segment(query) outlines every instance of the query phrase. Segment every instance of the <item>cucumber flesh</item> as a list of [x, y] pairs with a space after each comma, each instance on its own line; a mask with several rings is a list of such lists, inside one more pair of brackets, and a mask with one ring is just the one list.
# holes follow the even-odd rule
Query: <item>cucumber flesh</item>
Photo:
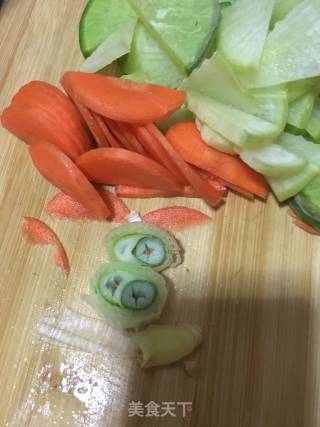
[[123, 73], [130, 75], [127, 77], [137, 81], [141, 80], [150, 83], [158, 84], [174, 88], [179, 87], [186, 76], [186, 73], [181, 70], [171, 59], [164, 49], [159, 44], [157, 40], [151, 35], [140, 21], [139, 21], [136, 27], [130, 52], [122, 68]]
[[197, 119], [196, 124], [201, 134], [203, 140], [210, 146], [218, 150], [232, 155], [236, 155], [237, 153], [232, 143], [217, 132], [211, 128], [205, 123]]
[[288, 117], [288, 123], [293, 126], [299, 129], [303, 129], [306, 127], [311, 116], [315, 101], [316, 95], [315, 90], [306, 94], [292, 102], [289, 106]]
[[258, 89], [250, 91], [252, 94], [258, 107], [258, 111], [256, 113], [257, 116], [275, 125], [279, 129], [279, 133], [283, 131], [285, 127], [287, 121], [288, 111], [288, 100], [287, 91], [281, 87], [278, 88]]
[[315, 142], [320, 143], [320, 100], [318, 97], [315, 102], [314, 107], [309, 120], [305, 128], [307, 132], [311, 135]]
[[258, 70], [265, 41], [268, 33], [274, 2], [274, 0], [262, 0], [258, 1], [246, 0], [238, 0], [229, 8], [225, 10], [219, 27], [218, 40], [218, 48], [231, 64], [239, 68], [244, 71]]
[[304, 159], [298, 157], [294, 154], [288, 151], [279, 145], [275, 144], [256, 150], [245, 150], [240, 153], [240, 156], [242, 160], [255, 170], [266, 176], [279, 177], [284, 177], [291, 176], [302, 171], [308, 162]]
[[198, 65], [200, 61], [204, 56], [211, 43], [220, 20], [220, 6], [217, 0], [173, 0], [128, 0], [145, 26], [177, 65], [183, 70], [188, 72]]
[[80, 67], [80, 71], [94, 73], [104, 68], [116, 60], [130, 52], [131, 45], [135, 27], [136, 23], [133, 21], [129, 21], [124, 23], [101, 44], [84, 62]]
[[287, 150], [301, 158], [305, 159], [316, 167], [317, 167], [320, 173], [320, 146], [306, 139], [302, 136], [297, 136], [287, 133], [283, 133], [277, 141], [283, 148]]
[[302, 171], [292, 176], [288, 177], [267, 177], [267, 180], [278, 200], [281, 202], [286, 200], [300, 192], [314, 177], [318, 175], [319, 169], [310, 163], [302, 170]]
[[243, 76], [247, 87], [261, 87], [277, 85], [282, 83], [320, 76], [320, 2], [317, 0], [305, 0], [294, 8], [284, 20], [279, 22], [269, 34], [266, 41], [259, 71], [254, 75]]
[[80, 47], [83, 54], [86, 57], [90, 56], [107, 38], [121, 27], [124, 23], [135, 23], [137, 18], [136, 14], [129, 4], [127, 0], [89, 0], [81, 18], [79, 29], [79, 35]]
[[312, 90], [316, 90], [316, 86], [319, 86], [319, 78], [312, 78], [308, 79], [300, 80], [296, 81], [287, 83], [286, 85], [288, 92], [288, 99], [289, 103], [290, 103], [301, 97], [307, 93], [307, 92], [311, 92]]
[[277, 137], [281, 131], [277, 126], [259, 117], [251, 115], [202, 95], [199, 93], [189, 92], [187, 96], [188, 108], [203, 122], [232, 142], [243, 149], [245, 148], [252, 149], [260, 147], [262, 144], [269, 145], [271, 140]]
[[204, 60], [200, 67], [192, 72], [188, 79], [183, 84], [184, 89], [198, 92], [206, 96], [211, 97], [220, 102], [250, 113], [255, 113], [257, 110], [257, 106], [254, 98], [248, 91], [244, 89], [236, 75], [230, 66], [220, 53], [216, 52], [211, 59]]
[[140, 240], [145, 236], [143, 235], [135, 234], [137, 235], [128, 235], [118, 240], [114, 245], [113, 250], [113, 257], [119, 261], [136, 263], [136, 258], [134, 254], [134, 250], [139, 241]]
[[272, 22], [273, 24], [284, 19], [298, 4], [302, 2], [302, 0], [275, 0], [273, 12], [272, 17]]

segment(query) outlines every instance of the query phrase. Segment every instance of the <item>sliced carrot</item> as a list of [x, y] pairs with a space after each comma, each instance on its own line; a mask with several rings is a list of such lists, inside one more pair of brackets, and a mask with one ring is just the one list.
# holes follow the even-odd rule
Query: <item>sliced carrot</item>
[[202, 198], [211, 206], [215, 206], [220, 203], [222, 199], [221, 194], [217, 191], [204, 179], [189, 166], [175, 150], [169, 143], [166, 138], [154, 124], [150, 123], [145, 126], [148, 131], [158, 142], [168, 154], [175, 163], [178, 168], [185, 178], [198, 194]]
[[129, 123], [136, 123], [143, 124], [156, 121], [161, 120], [180, 108], [185, 99], [185, 92], [171, 89], [161, 86], [149, 84], [139, 83], [114, 77], [106, 76], [96, 74], [77, 72], [66, 72], [61, 79], [62, 84], [66, 91], [73, 99], [89, 108], [93, 111], [113, 120]]
[[109, 119], [104, 119], [106, 124], [110, 131], [113, 136], [120, 142], [119, 146], [123, 148], [127, 149], [131, 151], [135, 151], [134, 149], [124, 136], [122, 132], [118, 126], [117, 122], [114, 121]]
[[30, 145], [40, 140], [46, 140], [55, 145], [68, 156], [74, 160], [84, 152], [79, 150], [78, 146], [75, 146], [69, 135], [62, 129], [57, 127], [45, 111], [37, 110], [30, 108], [28, 110], [16, 107], [9, 107], [3, 111], [1, 118], [2, 126]]
[[146, 157], [134, 152], [119, 148], [100, 148], [88, 152], [78, 158], [77, 164], [90, 181], [101, 184], [112, 185], [131, 185], [141, 187], [180, 191], [181, 187], [173, 175], [160, 164]]
[[77, 107], [93, 137], [98, 147], [108, 147], [109, 143], [105, 136], [105, 135], [92, 113], [88, 108], [83, 105], [79, 103], [76, 103]]
[[122, 148], [121, 144], [120, 143], [114, 136], [107, 125], [104, 118], [99, 115], [95, 113], [92, 113], [95, 118], [97, 123], [100, 127], [101, 131], [103, 132], [105, 137], [108, 142], [109, 146], [110, 146], [114, 148]]
[[163, 208], [150, 212], [143, 217], [143, 220], [154, 225], [162, 227], [171, 231], [177, 231], [204, 225], [211, 223], [212, 219], [207, 215], [203, 213], [198, 210], [185, 207], [181, 206], [175, 206]]
[[61, 121], [67, 123], [71, 131], [75, 135], [83, 146], [85, 152], [86, 151], [92, 148], [92, 141], [84, 126], [84, 123], [80, 114], [70, 99], [58, 88], [48, 83], [39, 81], [32, 81], [21, 88], [12, 100], [12, 105], [17, 106], [29, 105], [34, 106], [45, 107]]
[[111, 213], [109, 209], [96, 190], [86, 177], [73, 162], [61, 151], [55, 146], [45, 141], [41, 141], [31, 145], [29, 150], [33, 163], [38, 170], [46, 179], [79, 202], [85, 206], [99, 218], [104, 219], [109, 217]]
[[318, 230], [309, 225], [298, 219], [294, 220], [293, 219], [293, 223], [298, 227], [310, 234], [315, 235], [320, 235], [320, 230]]
[[167, 132], [167, 138], [172, 146], [182, 157], [186, 161], [198, 167], [207, 171], [231, 184], [241, 188], [247, 192], [255, 194], [264, 199], [268, 196], [268, 186], [263, 176], [256, 172], [250, 168], [236, 156], [232, 156], [214, 149], [205, 144], [201, 137], [201, 135], [194, 122], [184, 122], [173, 125]]
[[[46, 207], [46, 212], [53, 217], [59, 219], [84, 220], [102, 220], [84, 206], [69, 196], [62, 192], [55, 195], [48, 203]], [[109, 220], [115, 222], [124, 222], [130, 211], [122, 200], [112, 193], [104, 189], [98, 189], [99, 194], [106, 203], [110, 207], [111, 213]]]
[[70, 271], [70, 266], [68, 258], [65, 250], [61, 242], [55, 232], [46, 224], [40, 220], [35, 218], [29, 217], [24, 217], [22, 224], [22, 231], [27, 238], [29, 242], [33, 244], [48, 245], [53, 245], [55, 249], [54, 259], [56, 264], [63, 270], [66, 275], [69, 275]]
[[184, 185], [188, 184], [188, 182], [172, 158], [163, 147], [149, 132], [145, 127], [139, 126], [132, 126], [132, 130], [139, 141], [144, 148], [151, 156], [155, 160], [171, 171], [172, 174]]
[[135, 151], [143, 155], [147, 155], [147, 153], [145, 149], [144, 149], [142, 145], [136, 137], [131, 128], [130, 125], [124, 124], [126, 123], [117, 122], [120, 129], [123, 135], [131, 146], [134, 152]]
[[288, 208], [287, 213], [288, 211], [288, 215], [295, 219], [299, 218], [298, 217], [296, 213], [290, 208]]
[[197, 198], [198, 196], [197, 194], [191, 186], [186, 186], [181, 189], [181, 192], [169, 191], [162, 190], [149, 188], [145, 188], [130, 186], [123, 185], [119, 185], [115, 187], [117, 196], [127, 198], [147, 199], [152, 198], [161, 198], [182, 197]]

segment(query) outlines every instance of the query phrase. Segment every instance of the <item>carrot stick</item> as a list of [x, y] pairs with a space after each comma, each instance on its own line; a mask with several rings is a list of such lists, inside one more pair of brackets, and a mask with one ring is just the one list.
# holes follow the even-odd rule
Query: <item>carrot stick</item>
[[49, 114], [43, 110], [33, 108], [25, 109], [14, 106], [4, 110], [1, 117], [2, 126], [27, 143], [32, 144], [40, 140], [44, 140], [48, 141], [56, 146], [68, 156], [72, 159], [75, 159], [85, 151], [77, 145], [75, 145], [74, 140], [70, 138], [70, 134], [60, 127], [51, 119]]
[[180, 192], [160, 190], [159, 189], [145, 188], [131, 186], [121, 185], [117, 185], [116, 188], [116, 193], [118, 197], [143, 199], [156, 198], [164, 198], [181, 197], [198, 198], [197, 194], [191, 186], [186, 186], [182, 188]]
[[295, 219], [299, 218], [298, 217], [296, 213], [290, 208], [288, 208], [288, 215]]
[[320, 235], [320, 230], [318, 230], [309, 225], [298, 219], [294, 220], [293, 219], [293, 223], [298, 227], [310, 234], [315, 235]]
[[181, 187], [173, 175], [161, 165], [154, 161], [146, 157], [134, 152], [119, 148], [101, 148], [90, 151], [79, 157], [77, 164], [90, 181], [97, 183], [109, 185], [130, 185], [139, 187], [152, 188], [167, 190], [181, 191]]
[[24, 217], [22, 224], [22, 230], [23, 234], [27, 237], [28, 241], [33, 244], [48, 245], [53, 245], [55, 248], [54, 260], [57, 266], [59, 266], [64, 272], [67, 277], [70, 272], [70, 266], [68, 258], [65, 250], [60, 240], [54, 231], [45, 223], [38, 219], [30, 217]]
[[23, 86], [13, 98], [12, 103], [13, 106], [23, 106], [27, 105], [32, 106], [46, 107], [52, 114], [55, 114], [56, 118], [67, 123], [72, 133], [74, 133], [82, 144], [85, 152], [92, 148], [92, 143], [90, 135], [87, 132], [82, 118], [77, 109], [70, 99], [58, 88], [48, 83], [40, 81], [32, 81]]
[[247, 192], [255, 194], [260, 197], [266, 199], [268, 192], [268, 186], [263, 176], [259, 174], [250, 168], [237, 157], [220, 152], [210, 147], [202, 140], [201, 135], [194, 122], [184, 122], [173, 125], [167, 132], [167, 137], [171, 145], [182, 157], [186, 161], [198, 167], [207, 171], [231, 184], [241, 188]]
[[121, 144], [120, 143], [114, 136], [107, 125], [104, 118], [99, 115], [95, 113], [92, 113], [105, 136], [106, 139], [111, 147], [116, 148], [122, 148]]
[[98, 147], [109, 147], [109, 144], [101, 128], [97, 122], [91, 111], [83, 105], [76, 103], [77, 107], [79, 111], [82, 116], [95, 140]]
[[105, 122], [111, 132], [116, 139], [120, 142], [120, 146], [131, 151], [135, 151], [133, 147], [131, 145], [123, 135], [121, 131], [118, 126], [117, 122], [104, 118]]
[[151, 156], [155, 160], [161, 164], [165, 167], [184, 185], [188, 184], [188, 182], [183, 175], [172, 158], [162, 146], [148, 131], [145, 127], [139, 126], [132, 126], [132, 130], [139, 141], [144, 148]]
[[208, 205], [215, 206], [220, 203], [222, 198], [220, 193], [214, 189], [211, 185], [192, 169], [180, 156], [169, 143], [166, 138], [155, 125], [150, 123], [145, 126], [148, 131], [158, 142], [166, 151], [171, 157], [185, 178], [196, 191], [200, 197], [207, 201]]
[[135, 82], [114, 77], [106, 76], [96, 74], [77, 72], [66, 72], [63, 76], [61, 80], [63, 86], [71, 98], [95, 112], [113, 120], [129, 123], [136, 123], [143, 124], [161, 120], [180, 108], [185, 98], [185, 92], [171, 89], [161, 86]]
[[103, 219], [108, 218], [111, 214], [110, 210], [92, 185], [85, 176], [73, 162], [61, 151], [55, 146], [45, 141], [41, 141], [31, 145], [29, 149], [30, 155], [35, 166], [38, 170], [46, 179], [83, 205], [95, 214], [98, 218]]
[[147, 156], [147, 152], [146, 151], [143, 147], [142, 145], [136, 137], [129, 125], [128, 125], [124, 123], [118, 122], [118, 125], [123, 134], [124, 138], [126, 138], [128, 142], [136, 152]]
[[181, 206], [173, 206], [159, 209], [148, 213], [149, 214], [144, 215], [143, 220], [154, 225], [162, 227], [171, 231], [180, 231], [186, 229], [208, 224], [212, 222], [212, 219], [207, 215], [203, 213], [198, 210], [185, 207]]

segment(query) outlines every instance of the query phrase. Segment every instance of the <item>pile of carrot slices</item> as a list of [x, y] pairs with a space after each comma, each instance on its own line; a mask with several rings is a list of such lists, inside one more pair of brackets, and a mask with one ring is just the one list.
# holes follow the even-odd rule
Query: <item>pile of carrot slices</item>
[[[65, 92], [45, 82], [34, 81], [22, 87], [14, 97], [10, 106], [2, 112], [1, 121], [4, 127], [28, 144], [31, 158], [36, 168], [45, 178], [86, 209], [86, 216], [103, 220], [113, 218], [114, 197], [142, 198], [163, 197], [189, 197], [202, 198], [212, 207], [219, 205], [231, 188], [251, 199], [256, 196], [265, 199], [269, 193], [265, 179], [242, 162], [239, 157], [222, 153], [205, 145], [193, 121], [173, 125], [165, 135], [157, 128], [156, 123], [167, 118], [181, 107], [185, 99], [185, 92], [156, 85], [137, 83], [112, 77], [79, 72], [66, 72], [60, 80]], [[108, 193], [101, 194], [100, 185], [115, 185], [116, 195], [108, 197]]]

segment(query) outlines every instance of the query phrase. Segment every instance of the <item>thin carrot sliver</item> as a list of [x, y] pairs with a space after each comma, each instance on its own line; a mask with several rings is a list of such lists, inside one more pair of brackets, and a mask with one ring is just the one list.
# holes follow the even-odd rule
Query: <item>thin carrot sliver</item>
[[116, 188], [116, 194], [120, 197], [137, 199], [162, 198], [184, 197], [193, 198], [198, 198], [198, 195], [191, 186], [184, 186], [180, 192], [172, 191], [167, 191], [163, 190], [137, 187], [132, 186], [118, 185]]
[[120, 142], [121, 146], [122, 147], [126, 149], [131, 151], [135, 151], [134, 149], [124, 136], [118, 126], [117, 122], [104, 118], [105, 122], [109, 129], [116, 139]]
[[129, 125], [126, 124], [118, 121], [118, 125], [123, 135], [131, 146], [133, 150], [143, 155], [147, 155], [146, 151], [133, 132]]
[[110, 147], [117, 148], [122, 148], [122, 147], [121, 143], [117, 140], [110, 130], [106, 123], [105, 119], [101, 116], [95, 113], [93, 113], [101, 129], [104, 134], [106, 139], [108, 142]]
[[315, 235], [320, 235], [320, 230], [318, 230], [309, 225], [298, 219], [294, 220], [293, 219], [293, 223], [298, 227], [310, 234]]

